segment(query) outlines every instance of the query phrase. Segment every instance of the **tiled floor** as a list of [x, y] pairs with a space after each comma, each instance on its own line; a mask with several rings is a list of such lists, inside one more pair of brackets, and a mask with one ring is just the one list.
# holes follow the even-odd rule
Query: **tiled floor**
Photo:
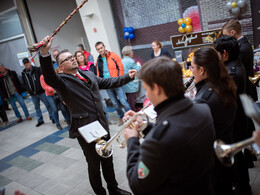
[[[94, 194], [89, 184], [87, 166], [84, 156], [77, 140], [68, 138], [68, 128], [61, 114], [60, 115], [61, 125], [65, 128], [59, 132], [54, 124], [48, 119], [48, 115], [43, 105], [41, 105], [43, 113], [45, 124], [36, 128], [35, 126], [37, 122], [35, 116], [33, 104], [28, 97], [26, 103], [30, 113], [33, 117], [33, 121], [24, 121], [18, 124], [15, 122], [16, 118], [12, 110], [7, 112], [10, 124], [7, 128], [0, 125], [0, 187], [5, 187], [5, 195], [13, 195], [15, 190], [19, 190], [28, 195], [46, 194], [47, 195], [66, 194], [70, 195], [79, 194]], [[128, 184], [126, 177], [126, 150], [119, 149], [115, 143], [114, 150], [114, 163], [117, 180], [120, 188], [130, 190]], [[111, 135], [117, 132], [120, 128], [116, 125], [111, 125]], [[110, 117], [116, 124], [116, 114], [111, 112]], [[22, 115], [23, 111], [19, 108]], [[105, 188], [106, 183], [103, 181]]]
[[[94, 194], [90, 186], [88, 178], [87, 164], [81, 149], [78, 143], [75, 139], [68, 138], [68, 128], [62, 116], [60, 115], [61, 126], [66, 127], [62, 131], [57, 130], [55, 125], [48, 119], [48, 115], [43, 105], [41, 107], [44, 112], [44, 118], [45, 124], [36, 128], [36, 121], [33, 104], [28, 97], [26, 103], [30, 112], [33, 117], [33, 121], [24, 121], [18, 124], [15, 121], [16, 119], [12, 110], [7, 111], [10, 122], [12, 121], [8, 128], [0, 127], [0, 187], [5, 187], [6, 195], [13, 195], [15, 190], [19, 190], [23, 192], [27, 195], [38, 195], [42, 194], [51, 195], [87, 195]], [[130, 191], [126, 176], [126, 149], [119, 149], [114, 142], [113, 148], [114, 150], [114, 164], [116, 176], [119, 187]], [[254, 195], [260, 195], [260, 161], [255, 163], [256, 167], [250, 170], [250, 174], [252, 189]], [[111, 135], [113, 135], [121, 128], [116, 125], [110, 125]], [[110, 113], [110, 119], [116, 122], [116, 113]], [[104, 187], [106, 187], [104, 180]]]

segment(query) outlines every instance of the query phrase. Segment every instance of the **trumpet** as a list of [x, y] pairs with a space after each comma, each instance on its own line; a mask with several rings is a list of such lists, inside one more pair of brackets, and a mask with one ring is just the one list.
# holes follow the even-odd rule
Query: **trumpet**
[[141, 118], [142, 116], [143, 121], [141, 125], [138, 129], [139, 133], [139, 137], [142, 138], [144, 137], [142, 131], [147, 127], [149, 120], [148, 116], [144, 113], [144, 110], [149, 106], [150, 102], [150, 100], [141, 110], [133, 115], [133, 117], [123, 124], [123, 126], [119, 132], [118, 132], [112, 137], [107, 141], [101, 139], [97, 141], [96, 145], [95, 146], [96, 151], [101, 157], [106, 158], [110, 157], [113, 153], [112, 147], [112, 143], [116, 140], [118, 143], [118, 147], [123, 148], [121, 149], [125, 148], [126, 144], [127, 143], [125, 138], [124, 137], [122, 138], [125, 128], [129, 127], [132, 128], [134, 124], [133, 123], [136, 118], [140, 116]]
[[185, 89], [185, 93], [186, 93], [192, 90], [195, 86], [195, 82], [194, 81], [195, 77], [193, 76], [192, 76], [188, 79], [190, 80], [187, 80], [184, 84]]
[[[233, 144], [226, 144], [222, 141], [220, 140], [216, 140], [214, 143], [214, 147], [215, 153], [217, 157], [220, 161], [223, 164], [228, 167], [231, 167], [234, 163], [234, 155], [236, 154], [245, 148], [249, 147], [250, 146], [254, 143], [253, 137], [241, 141]], [[252, 148], [251, 149], [252, 151]]]
[[258, 75], [254, 77], [248, 76], [250, 77], [248, 77], [251, 83], [258, 87], [259, 87], [259, 85], [260, 75]]

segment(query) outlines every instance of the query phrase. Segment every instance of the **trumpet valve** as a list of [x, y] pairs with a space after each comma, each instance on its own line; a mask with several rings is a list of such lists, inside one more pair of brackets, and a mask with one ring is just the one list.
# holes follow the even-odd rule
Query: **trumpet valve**
[[260, 75], [258, 75], [254, 77], [248, 76], [250, 77], [248, 77], [251, 83], [252, 83], [258, 87], [259, 87], [259, 85]]

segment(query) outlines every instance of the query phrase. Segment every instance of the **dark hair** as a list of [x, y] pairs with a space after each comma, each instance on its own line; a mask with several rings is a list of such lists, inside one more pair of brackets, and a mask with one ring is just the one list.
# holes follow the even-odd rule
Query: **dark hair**
[[81, 53], [84, 57], [84, 64], [87, 65], [88, 63], [88, 61], [85, 56], [83, 52], [81, 51], [76, 51], [74, 55], [79, 65], [80, 65], [78, 61], [76, 55], [78, 54], [76, 53]]
[[101, 44], [104, 46], [104, 43], [100, 41], [98, 41], [97, 43], [96, 41], [95, 47]]
[[23, 61], [23, 64], [29, 63], [30, 62], [28, 58], [23, 58], [22, 63]]
[[77, 47], [80, 47], [84, 52], [84, 48], [83, 44], [78, 44]]
[[207, 82], [210, 86], [216, 93], [217, 95], [224, 104], [224, 105], [228, 106], [229, 105], [233, 105], [234, 101], [236, 101], [236, 87], [235, 83], [231, 77], [229, 75], [225, 66], [220, 60], [218, 55], [215, 49], [210, 47], [205, 47], [198, 49], [194, 54], [193, 59], [194, 57], [194, 63], [204, 68], [207, 74]]
[[223, 35], [223, 30], [226, 29], [229, 33], [231, 30], [235, 30], [237, 32], [235, 33], [241, 34], [241, 25], [238, 20], [232, 19], [231, 20], [227, 22], [227, 23], [222, 26], [222, 33]]
[[150, 60], [143, 65], [141, 69], [138, 73], [138, 78], [143, 80], [147, 85], [153, 89], [153, 84], [156, 84], [163, 88], [164, 91], [167, 97], [171, 97], [179, 95], [183, 95], [185, 90], [184, 87], [182, 77], [182, 69], [178, 62], [172, 60], [167, 57], [160, 57]]
[[215, 49], [222, 54], [224, 53], [224, 49], [229, 55], [229, 57], [228, 59], [232, 61], [238, 58], [239, 56], [240, 50], [239, 45], [237, 41], [234, 37], [228, 36], [223, 36], [216, 39], [213, 44]]
[[59, 58], [60, 54], [65, 53], [70, 51], [67, 49], [65, 49], [61, 51], [57, 54], [56, 59], [57, 64], [60, 65], [59, 62]]

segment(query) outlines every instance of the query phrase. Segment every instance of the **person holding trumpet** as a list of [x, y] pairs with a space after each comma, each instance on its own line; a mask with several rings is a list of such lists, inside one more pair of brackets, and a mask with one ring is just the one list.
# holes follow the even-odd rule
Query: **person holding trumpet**
[[[135, 122], [125, 129], [124, 134], [127, 144], [127, 175], [130, 187], [134, 194], [190, 194], [211, 195], [213, 192], [210, 181], [210, 175], [214, 160], [212, 147], [215, 137], [213, 122], [209, 108], [206, 104], [194, 103], [184, 96], [184, 88], [182, 78], [182, 68], [178, 63], [166, 57], [158, 57], [145, 63], [138, 74], [138, 78], [142, 80], [143, 86], [146, 90], [146, 94], [148, 98], [155, 107], [157, 114], [157, 120], [154, 126], [150, 125], [142, 132], [146, 135], [143, 143], [140, 144], [138, 136], [138, 127], [143, 122], [141, 118], [136, 117]], [[124, 115], [124, 119], [131, 117], [135, 117], [135, 111], [129, 111]]]
[[78, 141], [82, 149], [88, 163], [88, 171], [90, 183], [95, 193], [101, 195], [107, 195], [106, 191], [102, 184], [100, 172], [100, 166], [101, 166], [105, 181], [107, 182], [107, 187], [110, 195], [129, 195], [131, 193], [119, 188], [115, 176], [112, 157], [106, 158], [102, 158], [95, 152], [95, 142], [87, 143], [78, 130], [79, 127], [86, 125], [95, 121], [98, 121], [108, 133], [106, 139], [110, 139], [108, 122], [105, 115], [100, 96], [99, 89], [105, 89], [119, 87], [133, 80], [136, 74], [137, 70], [129, 70], [128, 74], [119, 77], [106, 79], [98, 77], [91, 71], [82, 71], [78, 69], [78, 64], [75, 58], [68, 50], [64, 50], [59, 53], [56, 58], [59, 66], [63, 72], [62, 74], [56, 74], [53, 68], [51, 57], [49, 51], [53, 39], [47, 36], [40, 42], [44, 45], [41, 51], [40, 60], [42, 72], [46, 83], [55, 89], [65, 102], [70, 112], [71, 122], [69, 133], [70, 138], [77, 138]]

